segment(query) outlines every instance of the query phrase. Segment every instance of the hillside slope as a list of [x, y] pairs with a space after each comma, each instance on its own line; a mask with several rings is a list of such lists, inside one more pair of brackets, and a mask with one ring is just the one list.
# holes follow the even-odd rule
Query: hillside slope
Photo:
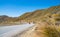
[[[29, 22], [34, 21], [35, 23], [36, 21], [51, 21], [51, 19], [53, 19], [53, 17], [56, 17], [57, 16], [57, 17], [59, 16], [60, 17], [59, 15], [60, 15], [60, 5], [57, 6], [52, 6], [53, 7], [47, 8], [47, 9], [36, 10], [32, 12], [28, 12], [18, 17], [8, 17], [9, 16], [3, 15], [3, 16], [0, 16], [0, 25], [1, 23], [3, 24], [3, 23], [10, 23], [10, 22], [21, 22], [22, 20], [29, 21]], [[52, 18], [50, 19], [50, 18]], [[58, 16], [57, 15], [58, 15]]]
[[[32, 21], [37, 23], [35, 23], [35, 27], [31, 28], [33, 29], [30, 29], [21, 35], [19, 36], [22, 37], [60, 37], [60, 6], [55, 6], [51, 7], [47, 9], [41, 10], [37, 10], [33, 12], [32, 11], [30, 15], [30, 13], [24, 15], [19, 18], [27, 21], [29, 20], [31, 22]], [[29, 17], [28, 15], [29, 14]], [[26, 16], [25, 17], [25, 15], [26, 15]]]
[[43, 21], [48, 19], [49, 18], [53, 18], [51, 17], [55, 14], [60, 14], [60, 5], [58, 6], [54, 6], [46, 9], [38, 10], [31, 12], [26, 13], [19, 17], [21, 20], [24, 20], [29, 21], [27, 20], [32, 21]]

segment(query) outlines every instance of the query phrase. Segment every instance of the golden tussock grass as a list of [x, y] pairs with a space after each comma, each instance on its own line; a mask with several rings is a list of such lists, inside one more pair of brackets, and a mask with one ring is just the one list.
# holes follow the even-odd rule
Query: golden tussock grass
[[40, 37], [60, 37], [60, 24], [59, 26], [57, 25], [49, 25], [45, 24], [47, 25], [43, 24], [45, 25], [39, 25], [41, 26], [38, 25], [36, 29], [36, 34]]

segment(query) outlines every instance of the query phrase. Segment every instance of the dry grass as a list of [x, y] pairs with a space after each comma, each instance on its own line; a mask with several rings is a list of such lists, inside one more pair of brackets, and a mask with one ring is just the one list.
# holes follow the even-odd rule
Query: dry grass
[[60, 37], [60, 26], [54, 25], [47, 25], [43, 24], [45, 25], [40, 25], [40, 26], [39, 28], [39, 24], [36, 29], [36, 34], [41, 37]]

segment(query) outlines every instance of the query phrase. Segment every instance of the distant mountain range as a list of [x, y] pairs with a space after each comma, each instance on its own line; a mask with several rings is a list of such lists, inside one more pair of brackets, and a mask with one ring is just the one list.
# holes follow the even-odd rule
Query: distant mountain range
[[55, 6], [45, 9], [37, 10], [32, 12], [28, 12], [18, 17], [11, 17], [4, 15], [0, 16], [0, 24], [3, 23], [16, 22], [23, 20], [28, 21], [41, 21], [48, 20], [48, 16], [49, 17], [51, 18], [53, 14], [58, 14], [56, 13], [60, 14], [60, 4], [59, 6]]

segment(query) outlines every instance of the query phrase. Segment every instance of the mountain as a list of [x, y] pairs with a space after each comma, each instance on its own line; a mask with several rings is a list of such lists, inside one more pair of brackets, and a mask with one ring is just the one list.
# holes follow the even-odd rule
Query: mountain
[[13, 21], [17, 18], [7, 16], [5, 15], [1, 15], [0, 18], [0, 24], [7, 24], [11, 22], [15, 22]]
[[20, 17], [21, 20], [23, 20], [31, 22], [31, 21], [35, 22], [35, 25], [30, 29], [22, 34], [20, 37], [60, 37], [59, 32], [60, 34], [60, 6], [54, 6], [46, 9], [38, 10], [32, 12], [26, 13], [21, 16]]
[[[44, 9], [36, 10], [32, 12], [29, 12], [25, 13], [22, 15], [18, 17], [10, 17], [5, 15], [1, 15], [0, 18], [0, 24], [3, 24], [4, 22], [4, 24], [12, 22], [14, 23], [15, 22], [20, 22], [22, 20], [29, 22], [27, 21], [31, 22], [32, 21], [36, 22], [39, 21], [51, 21], [50, 18], [54, 18], [53, 17], [57, 15], [55, 14], [59, 14], [60, 15], [60, 5], [57, 6], [53, 6], [49, 8]], [[59, 17], [60, 17], [60, 16], [59, 16]]]
[[7, 21], [9, 17], [5, 15], [1, 15], [0, 18], [0, 22]]
[[27, 31], [23, 33], [24, 34], [20, 36], [23, 37], [59, 37], [60, 35], [59, 36], [60, 30], [59, 32], [60, 28], [60, 6], [54, 6], [46, 9], [38, 10], [32, 12], [28, 12], [19, 17], [18, 16], [19, 20], [24, 20], [28, 22], [33, 22], [31, 21], [36, 22], [36, 24], [32, 27], [34, 28], [32, 28]]
[[42, 20], [40, 21], [46, 20], [50, 17], [51, 19], [52, 15], [59, 13], [57, 14], [60, 14], [60, 5], [57, 6], [53, 6], [49, 8], [45, 9], [37, 10], [32, 12], [28, 12], [19, 17], [22, 21], [23, 20], [29, 21], [27, 20], [32, 21], [38, 21]]

